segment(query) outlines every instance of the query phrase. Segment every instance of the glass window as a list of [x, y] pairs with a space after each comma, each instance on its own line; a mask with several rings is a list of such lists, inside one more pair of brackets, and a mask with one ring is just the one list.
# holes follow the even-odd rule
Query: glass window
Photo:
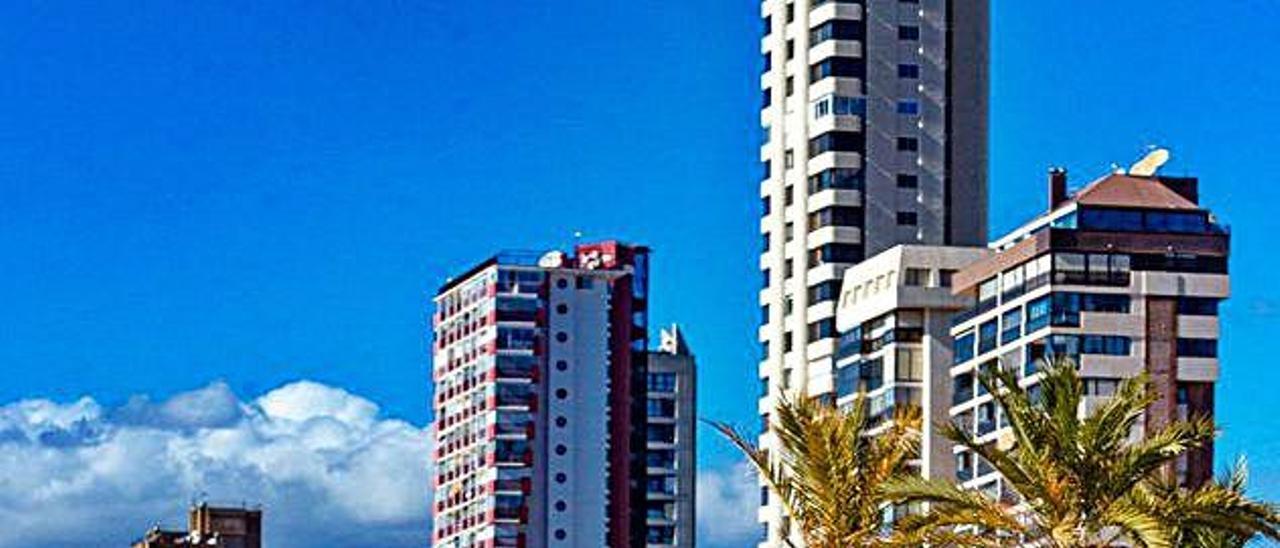
[[896, 183], [898, 188], [906, 188], [911, 189], [918, 188], [918, 176], [914, 174], [898, 174], [896, 177]]
[[920, 110], [918, 101], [910, 100], [897, 101], [897, 113], [904, 115], [918, 115]]
[[1028, 302], [1026, 306], [1026, 316], [1025, 329], [1028, 334], [1048, 326], [1051, 312], [1051, 300], [1049, 296], [1045, 296]]
[[900, 211], [896, 215], [896, 221], [899, 226], [916, 226], [918, 222], [918, 216], [916, 212]]
[[1053, 255], [1054, 267], [1054, 283], [1081, 283], [1085, 281], [1086, 265], [1084, 254], [1072, 253], [1060, 253]]
[[1217, 339], [1177, 338], [1177, 353], [1179, 357], [1197, 357], [1212, 358], [1217, 357]]
[[863, 39], [862, 20], [833, 19], [810, 30], [810, 47], [830, 40], [859, 40]]
[[830, 131], [810, 140], [809, 151], [811, 157], [830, 151], [843, 152], [862, 152], [864, 147], [863, 134], [852, 131]]
[[997, 334], [998, 332], [998, 325], [996, 320], [991, 320], [980, 325], [979, 330], [978, 349], [978, 353], [981, 354], [995, 349], [998, 344]]
[[1109, 209], [1085, 208], [1078, 211], [1078, 220], [1080, 228], [1088, 230], [1136, 232], [1143, 230], [1143, 217], [1141, 211]]
[[863, 174], [861, 169], [851, 168], [833, 168], [821, 172], [808, 178], [809, 192], [814, 193], [828, 189], [859, 189], [863, 187]]
[[904, 285], [920, 287], [927, 286], [929, 270], [927, 269], [913, 268], [907, 268], [904, 273]]
[[1001, 318], [1001, 343], [1006, 344], [1015, 340], [1021, 336], [1021, 329], [1022, 311], [1020, 307], [1004, 312]]
[[865, 78], [865, 65], [861, 59], [846, 57], [830, 57], [810, 67], [810, 84], [829, 77]]
[[913, 152], [918, 151], [919, 147], [918, 139], [913, 137], [898, 137], [896, 141], [896, 147], [898, 151], [902, 151]]
[[960, 335], [955, 338], [954, 359], [954, 364], [960, 364], [971, 360], [974, 356], [975, 335], [973, 331], [968, 331]]
[[953, 405], [961, 405], [974, 397], [974, 375], [970, 372], [966, 372], [953, 377]]
[[1218, 316], [1218, 311], [1219, 299], [1214, 298], [1180, 297], [1177, 304], [1177, 313], [1183, 315], [1206, 316]]
[[1080, 326], [1080, 295], [1076, 293], [1052, 293], [1052, 310], [1050, 323], [1054, 326], [1075, 327]]
[[1122, 356], [1129, 356], [1131, 349], [1131, 341], [1130, 337], [1114, 336], [1092, 335], [1084, 335], [1081, 341], [1081, 353], [1086, 354]]
[[676, 388], [676, 374], [668, 372], [661, 372], [659, 373], [649, 373], [647, 379], [647, 389], [651, 392], [674, 392]]
[[920, 28], [917, 26], [903, 25], [898, 27], [898, 39], [906, 41], [916, 41], [920, 39]]
[[920, 75], [920, 69], [919, 65], [913, 64], [898, 64], [898, 77], [906, 79], [918, 79]]

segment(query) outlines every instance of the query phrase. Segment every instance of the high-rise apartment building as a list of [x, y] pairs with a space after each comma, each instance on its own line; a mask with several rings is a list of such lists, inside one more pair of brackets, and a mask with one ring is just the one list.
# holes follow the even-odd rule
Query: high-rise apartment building
[[883, 427], [899, 406], [908, 405], [923, 409], [922, 434], [919, 457], [912, 463], [925, 478], [953, 478], [952, 444], [942, 436], [937, 425], [947, 421], [950, 402], [950, 366], [952, 362], [952, 343], [948, 329], [954, 315], [973, 306], [972, 296], [952, 293], [951, 280], [957, 271], [989, 255], [987, 248], [968, 247], [899, 245], [846, 270], [839, 304], [838, 327], [841, 334], [837, 355], [835, 402], [843, 408], [854, 403], [861, 393], [873, 432]]
[[[444, 285], [435, 298], [433, 365], [437, 433], [433, 545], [462, 547], [641, 546], [649, 535], [648, 440], [656, 434], [647, 407], [652, 380], [647, 374], [648, 249], [610, 241], [576, 246], [571, 256], [557, 251], [540, 255], [499, 254]], [[686, 449], [682, 439], [673, 437], [671, 450]], [[679, 399], [681, 385], [674, 385], [667, 397]], [[679, 523], [673, 519], [667, 532], [677, 532]]]
[[[1075, 361], [1084, 380], [1087, 410], [1114, 393], [1120, 381], [1146, 372], [1162, 398], [1147, 411], [1142, 430], [1192, 415], [1213, 417], [1215, 383], [1220, 375], [1217, 354], [1219, 331], [1218, 304], [1230, 294], [1227, 268], [1230, 236], [1199, 203], [1197, 179], [1110, 174], [1068, 196], [1066, 172], [1057, 169], [1050, 174], [1049, 211], [995, 242], [990, 256], [960, 270], [953, 276], [954, 290], [975, 300], [975, 307], [958, 315], [951, 331], [955, 341], [950, 416], [982, 440], [999, 440], [1006, 423], [998, 408], [975, 378], [982, 369], [1000, 367], [1017, 372], [1025, 385], [1034, 387], [1041, 358], [1059, 356]], [[959, 447], [955, 449], [955, 480], [996, 497], [1009, 495], [1001, 480], [986, 462]], [[1212, 477], [1212, 445], [1185, 454], [1175, 468], [1178, 479], [1194, 486]]]
[[645, 492], [646, 546], [653, 548], [674, 546], [681, 547], [695, 546], [696, 458], [696, 362], [678, 326], [660, 331], [660, 348], [647, 354], [646, 405], [646, 475]]
[[[836, 302], [845, 268], [900, 243], [931, 245], [980, 245], [986, 242], [986, 189], [988, 0], [764, 0], [760, 7], [764, 26], [761, 123], [766, 139], [759, 152], [763, 165], [760, 269], [762, 273], [760, 340], [762, 344], [760, 413], [769, 413], [780, 390], [833, 398], [836, 343]], [[778, 544], [783, 527], [781, 507], [764, 492], [761, 499], [762, 543]], [[775, 445], [767, 430], [760, 438], [764, 447]]]

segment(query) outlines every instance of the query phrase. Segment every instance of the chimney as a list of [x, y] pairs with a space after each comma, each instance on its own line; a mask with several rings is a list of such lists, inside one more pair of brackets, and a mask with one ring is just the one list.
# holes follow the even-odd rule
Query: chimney
[[1049, 170], [1048, 188], [1049, 196], [1048, 210], [1052, 211], [1067, 200], [1067, 173], [1066, 169], [1058, 167], [1054, 167]]

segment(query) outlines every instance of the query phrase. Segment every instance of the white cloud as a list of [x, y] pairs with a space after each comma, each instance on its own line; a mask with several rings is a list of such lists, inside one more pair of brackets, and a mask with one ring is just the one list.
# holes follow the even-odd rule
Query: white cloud
[[699, 544], [705, 546], [744, 546], [756, 544], [760, 530], [757, 519], [759, 493], [753, 470], [746, 462], [739, 462], [721, 469], [700, 468], [697, 480], [697, 515]]
[[118, 408], [108, 409], [88, 397], [69, 403], [25, 399], [0, 408], [0, 546], [124, 546], [157, 522], [175, 528], [185, 524], [185, 505], [202, 495], [212, 502], [262, 504], [267, 545], [278, 548], [344, 546], [425, 546], [429, 539], [430, 431], [403, 421], [381, 418], [376, 404], [340, 389], [306, 381], [285, 385], [252, 401], [240, 401], [225, 384], [217, 383], [158, 402], [138, 396]]

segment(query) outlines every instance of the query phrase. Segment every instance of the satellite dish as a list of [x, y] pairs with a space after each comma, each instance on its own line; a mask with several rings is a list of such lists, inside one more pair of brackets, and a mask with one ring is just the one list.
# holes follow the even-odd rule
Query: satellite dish
[[1168, 162], [1170, 158], [1170, 153], [1167, 149], [1161, 148], [1157, 148], [1149, 153], [1139, 161], [1131, 166], [1129, 170], [1129, 175], [1141, 176], [1145, 177], [1154, 176], [1160, 168]]
[[538, 266], [542, 268], [558, 268], [562, 267], [565, 261], [565, 256], [563, 252], [557, 251], [550, 251], [542, 256], [538, 261]]

